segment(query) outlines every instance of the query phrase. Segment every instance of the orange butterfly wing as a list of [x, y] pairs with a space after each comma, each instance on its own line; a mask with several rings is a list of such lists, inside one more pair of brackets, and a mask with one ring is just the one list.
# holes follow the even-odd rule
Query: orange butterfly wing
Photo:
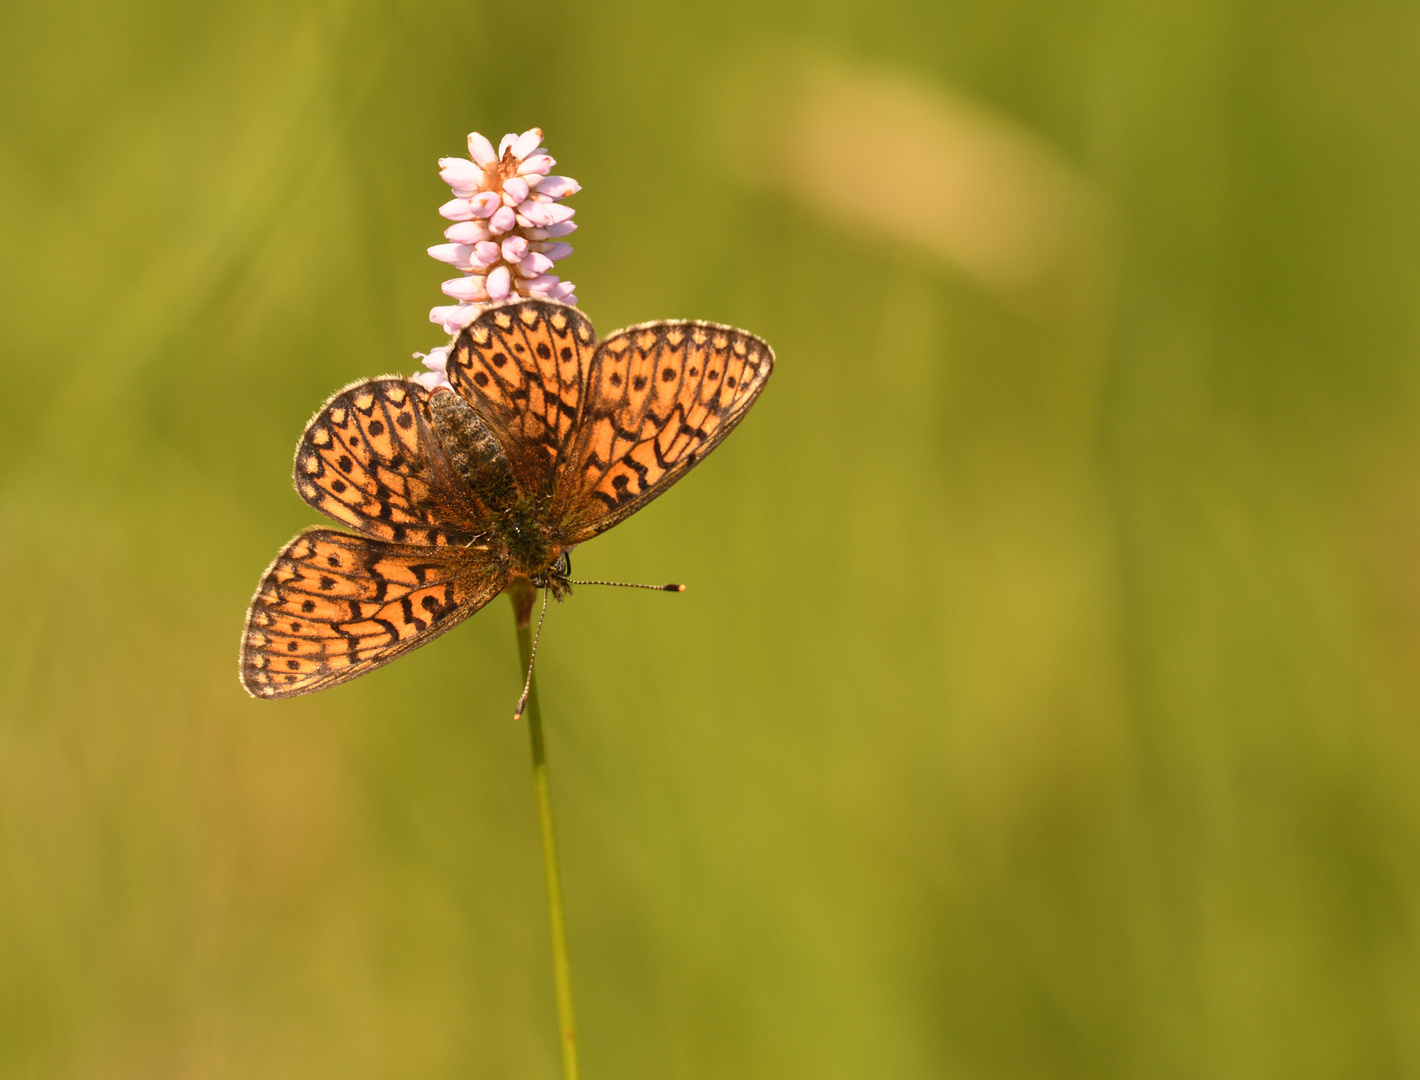
[[435, 432], [427, 388], [395, 375], [357, 382], [335, 393], [308, 424], [296, 450], [294, 480], [299, 495], [310, 505], [340, 523], [387, 542], [437, 546], [464, 542], [486, 531], [487, 514], [453, 478], [450, 465]]
[[742, 330], [705, 322], [669, 321], [641, 324], [613, 334], [598, 346], [590, 362], [577, 435], [560, 474], [551, 516], [565, 525], [569, 542], [581, 542], [608, 529], [664, 492], [725, 438], [752, 405], [772, 372], [775, 356], [766, 342]]
[[551, 496], [561, 466], [580, 422], [587, 369], [596, 338], [590, 322], [576, 308], [551, 301], [527, 300], [488, 309], [457, 336], [446, 364], [447, 377], [455, 391], [473, 406], [503, 447], [512, 473], [522, 492], [531, 496]]
[[247, 691], [257, 698], [290, 697], [335, 685], [371, 670], [439, 636], [495, 597], [508, 582], [483, 551], [460, 546], [436, 548], [394, 544], [322, 528], [309, 528], [287, 545], [265, 573], [250, 606], [242, 638], [240, 678]]

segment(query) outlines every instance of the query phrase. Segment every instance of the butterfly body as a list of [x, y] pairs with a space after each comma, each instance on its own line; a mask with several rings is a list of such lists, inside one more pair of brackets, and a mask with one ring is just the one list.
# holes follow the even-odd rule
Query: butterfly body
[[766, 342], [733, 328], [698, 322], [661, 322], [632, 327], [599, 342], [582, 312], [557, 302], [527, 300], [487, 310], [455, 340], [446, 368], [451, 388], [430, 389], [395, 375], [356, 383], [335, 394], [309, 423], [296, 450], [295, 485], [303, 500], [356, 533], [311, 527], [290, 541], [267, 570], [248, 611], [239, 670], [244, 687], [256, 697], [290, 697], [344, 682], [442, 634], [520, 578], [560, 596], [569, 590], [566, 556], [574, 546], [604, 531], [661, 494], [724, 438], [753, 403], [773, 368], [773, 355]]
[[462, 484], [474, 509], [469, 518], [486, 521], [486, 528], [473, 538], [482, 551], [492, 556], [505, 576], [547, 581], [564, 553], [571, 548], [549, 517], [547, 498], [521, 491], [514, 479], [506, 453], [491, 430], [474, 409], [456, 393], [436, 391], [427, 398], [435, 439], [431, 448], [443, 452], [452, 473]]

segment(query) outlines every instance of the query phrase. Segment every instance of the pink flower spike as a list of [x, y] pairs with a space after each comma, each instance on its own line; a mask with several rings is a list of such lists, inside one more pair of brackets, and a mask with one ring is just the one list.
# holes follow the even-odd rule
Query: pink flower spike
[[446, 203], [439, 208], [439, 214], [448, 220], [457, 221], [469, 220], [474, 216], [470, 204], [466, 199], [456, 198]]
[[486, 268], [497, 262], [501, 254], [499, 245], [491, 240], [486, 240], [475, 245], [471, 262], [480, 269]]
[[487, 279], [487, 295], [489, 299], [496, 301], [504, 299], [508, 296], [511, 290], [511, 276], [506, 266], [499, 266], [490, 273]]
[[512, 177], [503, 182], [503, 205], [516, 207], [528, 197], [529, 189], [528, 182], [519, 177]]
[[532, 128], [519, 135], [512, 145], [513, 157], [521, 162], [538, 149], [542, 141], [543, 134], [541, 128]]
[[455, 195], [467, 197], [478, 190], [483, 180], [483, 170], [470, 161], [458, 158], [442, 158], [438, 160], [441, 167], [440, 178], [454, 190]]
[[511, 230], [516, 223], [516, 215], [510, 207], [500, 207], [491, 217], [488, 224], [489, 230], [494, 236], [501, 235]]
[[518, 263], [518, 272], [520, 276], [527, 278], [534, 278], [551, 269], [553, 262], [547, 256], [537, 253], [530, 253]]
[[444, 233], [445, 238], [455, 243], [461, 244], [472, 245], [489, 238], [490, 234], [486, 223], [482, 221], [472, 220], [455, 224], [446, 229]]
[[474, 249], [467, 245], [453, 244], [434, 245], [427, 249], [429, 255], [439, 261], [453, 265], [459, 269], [464, 270], [470, 269], [469, 256]]
[[[447, 243], [428, 248], [430, 256], [463, 272], [463, 276], [442, 283], [442, 291], [459, 302], [431, 308], [430, 320], [452, 335], [467, 327], [489, 306], [520, 297], [544, 297], [557, 302], [576, 303], [574, 286], [548, 271], [572, 252], [572, 244], [553, 239], [568, 236], [577, 229], [574, 209], [558, 201], [581, 190], [575, 179], [550, 174], [556, 163], [541, 143], [543, 131], [533, 127], [519, 134], [506, 134], [496, 148], [478, 131], [468, 134], [468, 158], [440, 158], [440, 174], [456, 196], [438, 209], [441, 216], [452, 223], [443, 231]], [[427, 369], [410, 378], [431, 390], [449, 388], [446, 372], [449, 345], [419, 356]]]
[[485, 167], [496, 162], [498, 158], [489, 140], [477, 131], [468, 135], [467, 143], [470, 156], [477, 165]]
[[538, 194], [547, 196], [555, 199], [567, 197], [581, 190], [580, 184], [568, 177], [560, 176], [548, 176], [537, 182], [536, 187]]
[[470, 199], [470, 204], [472, 216], [480, 218], [488, 218], [495, 212], [501, 204], [501, 199], [497, 193], [490, 191], [480, 191]]
[[446, 295], [463, 302], [481, 301], [488, 299], [489, 294], [485, 286], [485, 278], [477, 276], [465, 276], [443, 282], [441, 288]]

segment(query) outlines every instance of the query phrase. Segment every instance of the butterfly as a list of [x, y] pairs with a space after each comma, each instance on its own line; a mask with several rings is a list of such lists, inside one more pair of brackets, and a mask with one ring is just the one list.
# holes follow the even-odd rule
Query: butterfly
[[296, 448], [294, 480], [302, 500], [354, 532], [311, 526], [287, 543], [264, 574], [249, 607], [242, 637], [239, 678], [255, 698], [285, 698], [328, 688], [374, 669], [443, 634], [521, 578], [559, 598], [569, 590], [570, 549], [615, 525], [667, 490], [731, 432], [760, 394], [775, 364], [769, 344], [745, 331], [701, 321], [661, 321], [631, 327], [598, 341], [590, 321], [575, 307], [546, 300], [524, 300], [487, 309], [454, 339], [447, 361], [448, 388], [433, 389], [396, 375], [357, 382], [335, 393], [309, 422]]

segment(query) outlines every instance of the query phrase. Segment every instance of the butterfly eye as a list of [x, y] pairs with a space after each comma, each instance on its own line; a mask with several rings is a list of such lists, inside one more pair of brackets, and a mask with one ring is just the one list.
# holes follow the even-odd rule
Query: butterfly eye
[[558, 558], [554, 564], [554, 572], [561, 577], [566, 577], [570, 575], [571, 571], [570, 555], [564, 551]]

